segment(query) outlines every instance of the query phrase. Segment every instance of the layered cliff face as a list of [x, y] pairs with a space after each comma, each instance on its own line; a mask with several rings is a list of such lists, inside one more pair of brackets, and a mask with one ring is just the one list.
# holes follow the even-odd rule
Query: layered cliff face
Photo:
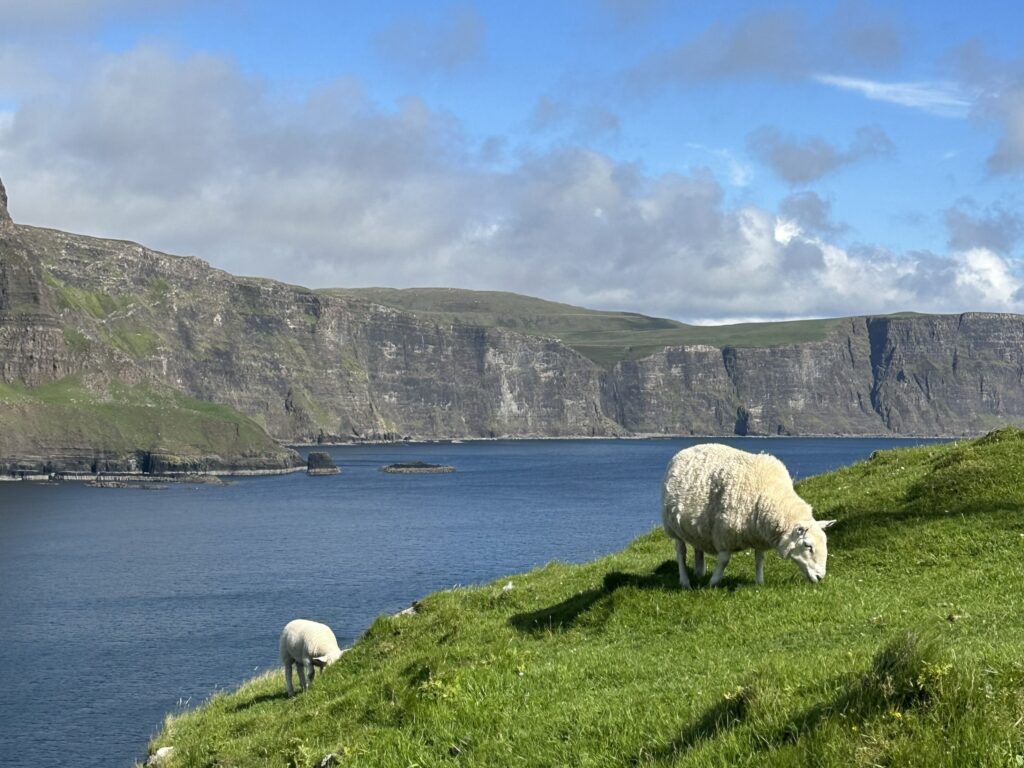
[[271, 281], [230, 276], [197, 259], [169, 256], [129, 243], [93, 239], [22, 226], [22, 238], [40, 258], [44, 278], [61, 322], [74, 329], [82, 372], [86, 380], [167, 383], [195, 397], [227, 404], [254, 418], [276, 438], [289, 441], [343, 440], [369, 438], [523, 435], [610, 435], [623, 431], [601, 411], [601, 371], [588, 360], [560, 343], [496, 329], [426, 322], [391, 308], [354, 299], [321, 295], [308, 290]]
[[762, 348], [732, 348], [696, 347], [670, 348], [635, 363], [620, 363], [611, 375], [604, 402], [628, 431], [692, 434], [785, 435], [856, 435], [883, 434], [951, 436], [979, 433], [998, 425], [1024, 423], [1024, 316], [970, 313], [961, 315], [888, 318], [847, 318], [831, 329], [822, 341]]
[[[818, 339], [763, 347], [694, 345], [663, 348], [650, 356], [604, 368], [556, 339], [417, 314], [372, 302], [354, 293], [324, 293], [266, 280], [231, 276], [196, 258], [169, 256], [129, 242], [104, 240], [14, 224], [0, 207], [0, 382], [16, 388], [0, 400], [8, 417], [46, 383], [75, 392], [75, 403], [142, 405], [148, 391], [167, 408], [203, 411], [194, 403], [214, 402], [250, 418], [276, 440], [295, 442], [365, 439], [650, 434], [864, 434], [954, 435], [978, 433], [1000, 423], [1024, 424], [1024, 317], [983, 315], [849, 318], [822, 324]], [[86, 420], [77, 441], [88, 444], [90, 428]], [[8, 439], [0, 453], [21, 450]], [[176, 403], [168, 392], [196, 399]]]
[[1006, 423], [1020, 424], [1024, 418], [1024, 316], [969, 312], [958, 316], [926, 316], [911, 318], [875, 318], [868, 321], [874, 379], [871, 395], [875, 408], [887, 428], [900, 434], [950, 434], [975, 433]]
[[29, 385], [37, 385], [68, 374], [73, 366], [66, 351], [62, 330], [47, 299], [47, 293], [43, 284], [40, 262], [21, 239], [8, 213], [6, 191], [0, 181], [0, 306], [0, 382], [22, 382]]
[[866, 318], [849, 318], [836, 325], [821, 341], [759, 348], [672, 347], [635, 363], [621, 363], [614, 372], [614, 380], [628, 382], [621, 416], [623, 425], [631, 431], [706, 434], [770, 435], [825, 434], [874, 434], [888, 431], [873, 406], [871, 398], [873, 379], [868, 329]]
[[[81, 329], [102, 322], [117, 310], [116, 299], [99, 299], [82, 289], [62, 285], [47, 272], [39, 242], [31, 229], [15, 226], [8, 215], [6, 192], [0, 183], [0, 474], [66, 471], [84, 472], [286, 470], [302, 463], [297, 453], [274, 442], [256, 423], [232, 409], [191, 398], [163, 382], [150, 377], [116, 347], [118, 339], [130, 345], [134, 337], [120, 337], [105, 329], [94, 343]], [[78, 244], [44, 237], [51, 249], [65, 246], [74, 251]]]

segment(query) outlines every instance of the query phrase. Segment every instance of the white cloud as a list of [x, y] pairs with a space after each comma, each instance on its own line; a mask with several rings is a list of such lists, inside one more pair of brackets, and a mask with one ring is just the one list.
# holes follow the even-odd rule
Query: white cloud
[[870, 99], [891, 103], [910, 108], [922, 110], [938, 116], [960, 118], [967, 117], [971, 107], [971, 99], [958, 84], [948, 81], [926, 82], [884, 82], [838, 75], [818, 74], [812, 78], [820, 83], [838, 88], [857, 92]]
[[989, 306], [1013, 307], [1015, 295], [1021, 290], [1021, 282], [1013, 276], [1008, 263], [996, 253], [984, 248], [974, 248], [955, 255], [957, 266], [955, 282], [958, 287], [976, 292], [980, 303]]
[[764, 126], [749, 133], [747, 143], [749, 151], [789, 183], [795, 185], [815, 181], [843, 167], [863, 160], [894, 154], [895, 146], [886, 133], [878, 126], [865, 126], [858, 128], [848, 148], [844, 150], [817, 136], [798, 138], [783, 135], [776, 127]]
[[733, 152], [725, 148], [716, 148], [693, 142], [687, 142], [686, 146], [691, 149], [697, 150], [710, 156], [716, 163], [722, 165], [732, 185], [736, 187], [746, 187], [750, 185], [754, 176], [754, 171], [750, 165], [739, 160]]
[[788, 78], [803, 77], [816, 71], [840, 67], [890, 65], [901, 56], [901, 34], [888, 18], [875, 15], [868, 5], [857, 2], [838, 3], [831, 13], [817, 14], [790, 8], [762, 8], [743, 13], [725, 14], [729, 19], [710, 24], [672, 48], [655, 53], [628, 74], [632, 86], [657, 86], [746, 76]]
[[130, 238], [173, 253], [198, 254], [220, 268], [314, 286], [431, 285], [510, 290], [601, 308], [629, 310], [687, 319], [808, 317], [897, 311], [1016, 310], [1021, 279], [1013, 263], [990, 253], [896, 254], [876, 249], [844, 249], [831, 242], [827, 204], [804, 195], [783, 216], [759, 206], [731, 207], [711, 170], [656, 174], [596, 151], [570, 147], [521, 157], [498, 168], [475, 162], [481, 152], [454, 118], [412, 99], [387, 108], [375, 103], [352, 80], [330, 84], [303, 101], [281, 102], [263, 83], [242, 75], [231, 63], [213, 56], [178, 58], [158, 49], [143, 48], [105, 58], [84, 71], [73, 89], [45, 90], [24, 101], [0, 126], [0, 167], [15, 220], [104, 236]]
[[147, 16], [172, 11], [180, 7], [193, 4], [196, 0], [0, 0], [0, 16], [4, 21], [4, 26], [0, 28], [0, 38], [11, 32], [27, 32], [41, 36], [60, 35], [79, 28], [93, 27], [100, 21], [118, 14], [121, 19]]

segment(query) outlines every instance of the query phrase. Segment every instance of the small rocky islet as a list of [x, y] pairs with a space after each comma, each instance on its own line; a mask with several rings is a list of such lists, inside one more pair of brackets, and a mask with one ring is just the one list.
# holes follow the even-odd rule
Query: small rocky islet
[[456, 471], [454, 467], [449, 465], [433, 464], [417, 460], [418, 461], [400, 462], [382, 466], [379, 471], [392, 474], [437, 474], [452, 473]]

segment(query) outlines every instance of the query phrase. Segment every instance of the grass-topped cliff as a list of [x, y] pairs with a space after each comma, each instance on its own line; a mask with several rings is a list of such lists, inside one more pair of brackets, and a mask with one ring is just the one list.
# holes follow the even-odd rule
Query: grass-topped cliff
[[[328, 289], [320, 293], [364, 299], [400, 309], [437, 322], [501, 328], [526, 334], [556, 338], [600, 365], [610, 367], [619, 361], [639, 359], [670, 346], [697, 345], [756, 348], [823, 340], [828, 332], [842, 322], [841, 318], [745, 323], [710, 326], [690, 325], [673, 320], [626, 312], [600, 311], [508, 292], [467, 290], [448, 288], [363, 288], [359, 289]], [[909, 316], [913, 313], [904, 313], [896, 316]]]
[[829, 576], [817, 587], [805, 583], [793, 566], [771, 555], [766, 563], [766, 587], [755, 587], [750, 554], [734, 557], [723, 589], [678, 590], [671, 546], [660, 530], [642, 537], [619, 553], [584, 565], [552, 564], [532, 572], [481, 587], [441, 592], [424, 599], [418, 615], [378, 619], [349, 654], [319, 677], [310, 691], [287, 701], [279, 672], [248, 683], [235, 693], [217, 695], [197, 711], [170, 718], [152, 746], [174, 745], [171, 766], [316, 766], [327, 753], [337, 753], [339, 765], [368, 766], [806, 766], [1015, 766], [1024, 763], [1024, 614], [1021, 595], [1024, 563], [1024, 431], [1005, 428], [976, 441], [884, 452], [851, 467], [804, 481], [797, 488], [822, 518], [839, 518], [830, 536]]
[[93, 472], [113, 471], [176, 472], [260, 471], [284, 469], [302, 464], [298, 454], [272, 440], [258, 424], [230, 407], [195, 399], [170, 389], [142, 384], [131, 386], [115, 382], [100, 391], [84, 385], [79, 377], [73, 376], [33, 387], [0, 383], [0, 473], [68, 471]]

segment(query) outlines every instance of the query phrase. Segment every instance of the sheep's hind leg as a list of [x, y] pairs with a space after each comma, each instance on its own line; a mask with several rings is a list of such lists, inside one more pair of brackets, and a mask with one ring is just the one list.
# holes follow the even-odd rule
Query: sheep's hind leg
[[676, 539], [676, 553], [678, 566], [680, 586], [685, 589], [690, 589], [690, 584], [686, 568], [686, 545], [682, 540]]
[[704, 552], [703, 550], [695, 547], [694, 571], [697, 578], [703, 578], [706, 572]]
[[287, 694], [291, 698], [294, 694], [292, 679], [292, 673], [293, 661], [289, 660], [285, 664], [284, 670]]
[[763, 570], [765, 551], [763, 550], [755, 550], [755, 580], [758, 585], [764, 585], [764, 577]]
[[724, 570], [730, 559], [732, 553], [725, 551], [720, 551], [717, 555], [717, 564], [708, 586], [715, 587], [720, 583], [724, 573]]

